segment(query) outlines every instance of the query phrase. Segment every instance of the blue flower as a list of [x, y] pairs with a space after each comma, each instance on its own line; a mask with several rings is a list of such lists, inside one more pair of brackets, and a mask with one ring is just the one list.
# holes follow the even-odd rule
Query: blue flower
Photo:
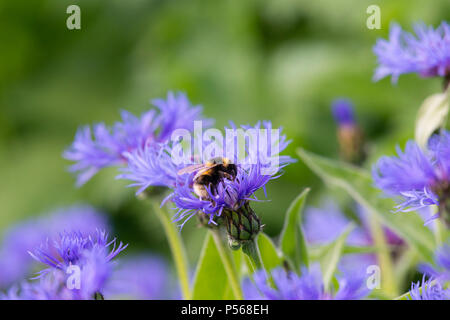
[[[72, 299], [92, 299], [96, 293], [101, 293], [112, 273], [113, 269], [113, 264], [111, 260], [128, 246], [121, 243], [117, 244], [116, 239], [108, 240], [107, 232], [98, 230], [95, 236], [84, 236], [79, 232], [64, 232], [60, 234], [58, 238], [46, 241], [39, 247], [33, 250], [30, 254], [34, 259], [48, 266], [48, 268], [41, 270], [36, 277], [38, 279], [49, 278], [45, 281], [60, 283], [56, 287], [62, 290], [56, 294], [63, 296], [64, 300], [68, 296]], [[69, 280], [69, 275], [73, 274], [73, 267], [79, 268], [79, 287], [69, 288], [67, 284]]]
[[139, 148], [133, 152], [128, 152], [124, 153], [124, 157], [127, 159], [128, 165], [124, 168], [119, 169], [124, 172], [116, 177], [119, 179], [125, 179], [135, 181], [128, 187], [140, 187], [135, 194], [140, 194], [150, 186], [175, 187], [177, 179], [178, 166], [174, 164], [168, 151], [166, 146], [158, 146], [148, 145], [143, 148]]
[[47, 215], [37, 218], [28, 220], [12, 227], [6, 231], [3, 237], [0, 248], [0, 281], [0, 288], [5, 288], [13, 283], [22, 279], [28, 275], [33, 265], [34, 260], [30, 256], [28, 252], [41, 244], [48, 237], [52, 238], [56, 236], [62, 231], [79, 231], [83, 236], [96, 235], [96, 228], [103, 229], [108, 229], [108, 224], [106, 219], [102, 213], [87, 205], [78, 205], [59, 209]]
[[[445, 204], [449, 189], [450, 165], [450, 133], [445, 131], [430, 138], [428, 146], [429, 151], [422, 151], [415, 142], [409, 141], [406, 145], [404, 153], [397, 147], [398, 157], [382, 157], [373, 168], [372, 172], [376, 186], [389, 195], [399, 198], [401, 203], [396, 207], [397, 211], [411, 211], [434, 205]], [[430, 218], [427, 222], [438, 217], [439, 213]]]
[[[246, 207], [250, 201], [258, 201], [254, 193], [260, 189], [265, 189], [266, 183], [281, 176], [279, 170], [295, 160], [287, 156], [282, 156], [277, 153], [269, 156], [259, 148], [259, 140], [268, 138], [257, 132], [255, 141], [249, 145], [247, 151], [249, 155], [244, 159], [239, 159], [239, 155], [235, 155], [231, 162], [236, 165], [237, 171], [235, 177], [230, 178], [224, 177], [215, 185], [210, 184], [206, 187], [208, 194], [207, 199], [200, 198], [194, 191], [193, 187], [195, 174], [186, 175], [179, 177], [173, 190], [173, 192], [169, 197], [178, 210], [174, 217], [174, 221], [178, 222], [184, 220], [183, 224], [199, 211], [207, 215], [209, 222], [215, 224], [214, 217], [220, 217], [223, 211], [237, 211]], [[271, 141], [272, 147], [276, 145], [279, 152], [283, 151], [289, 143], [284, 135], [280, 134], [282, 129], [276, 129], [280, 138], [276, 141]], [[269, 134], [273, 127], [269, 121], [262, 124]], [[274, 168], [270, 165], [268, 160], [277, 158], [278, 167]], [[262, 128], [259, 122], [255, 127], [245, 126], [241, 128], [245, 130]], [[225, 150], [227, 146], [220, 146], [221, 150]]]
[[450, 27], [444, 20], [439, 27], [435, 29], [431, 26], [429, 27], [422, 23], [414, 25], [416, 36], [402, 30], [398, 24], [392, 24], [390, 29], [389, 40], [379, 39], [373, 49], [377, 57], [379, 65], [375, 71], [374, 80], [377, 81], [387, 76], [392, 75], [392, 82], [397, 82], [398, 78], [401, 74], [412, 73], [417, 73], [421, 76], [425, 77], [436, 76], [447, 77], [450, 73]]
[[271, 274], [275, 286], [273, 287], [267, 279], [263, 271], [256, 272], [253, 276], [254, 282], [247, 278], [243, 281], [243, 290], [245, 299], [250, 300], [328, 300], [332, 299], [339, 300], [354, 300], [361, 299], [368, 295], [369, 291], [366, 286], [365, 279], [361, 274], [344, 275], [338, 278], [339, 287], [336, 292], [326, 292], [324, 286], [320, 269], [318, 265], [313, 265], [310, 270], [303, 268], [301, 277], [292, 272], [287, 272], [281, 268], [274, 269]]
[[437, 282], [431, 278], [426, 280], [424, 275], [421, 283], [420, 281], [416, 283], [411, 283], [410, 298], [412, 300], [450, 300], [450, 290], [443, 288], [439, 282]]
[[[79, 129], [72, 145], [63, 153], [63, 157], [76, 163], [70, 167], [70, 171], [78, 174], [77, 185], [81, 186], [101, 169], [106, 167], [126, 164], [128, 160], [128, 155], [135, 150], [151, 145], [155, 147], [159, 144], [166, 142], [175, 129], [182, 129], [193, 130], [194, 120], [200, 120], [202, 110], [201, 106], [192, 106], [184, 93], [173, 94], [169, 92], [166, 100], [162, 99], [156, 99], [151, 102], [159, 109], [159, 113], [154, 109], [148, 111], [137, 117], [126, 111], [122, 111], [122, 121], [115, 123], [111, 128], [102, 123], [96, 124], [92, 127], [86, 126]], [[206, 120], [206, 124], [212, 123], [210, 120]]]

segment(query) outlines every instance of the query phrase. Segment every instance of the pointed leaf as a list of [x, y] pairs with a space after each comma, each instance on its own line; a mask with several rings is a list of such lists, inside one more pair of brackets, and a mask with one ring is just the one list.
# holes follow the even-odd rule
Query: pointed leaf
[[265, 269], [269, 271], [279, 266], [282, 264], [282, 260], [278, 251], [274, 244], [270, 238], [270, 237], [263, 233], [258, 236], [258, 245], [260, 250], [261, 256]]
[[283, 227], [280, 238], [280, 246], [284, 256], [293, 267], [295, 270], [300, 271], [300, 266], [308, 266], [308, 257], [307, 248], [301, 226], [302, 212], [306, 199], [310, 189], [308, 188], [303, 191], [290, 205], [286, 213]]
[[193, 286], [192, 298], [195, 300], [218, 300], [226, 298], [230, 299], [234, 299], [230, 286], [228, 282], [227, 275], [215, 243], [209, 232], [207, 232], [200, 257], [197, 266]]
[[349, 225], [335, 241], [325, 247], [325, 249], [319, 259], [322, 271], [325, 290], [327, 290], [332, 280], [344, 248], [347, 237], [354, 227], [354, 226], [351, 222]]

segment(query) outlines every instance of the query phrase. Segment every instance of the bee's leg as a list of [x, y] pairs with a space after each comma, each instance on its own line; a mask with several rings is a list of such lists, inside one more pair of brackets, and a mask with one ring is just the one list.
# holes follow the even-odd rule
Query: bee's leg
[[220, 174], [221, 177], [224, 178], [228, 179], [229, 180], [233, 180], [233, 176], [230, 174], [226, 172], [221, 171]]

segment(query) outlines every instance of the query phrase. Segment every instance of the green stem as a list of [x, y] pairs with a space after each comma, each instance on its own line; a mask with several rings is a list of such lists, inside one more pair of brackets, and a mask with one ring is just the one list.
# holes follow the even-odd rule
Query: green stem
[[398, 294], [397, 280], [395, 276], [391, 257], [389, 248], [387, 244], [384, 231], [382, 226], [374, 216], [370, 214], [369, 219], [371, 234], [373, 238], [375, 246], [379, 249], [377, 253], [378, 262], [379, 262], [382, 275], [382, 287], [387, 295], [394, 297]]
[[242, 244], [242, 250], [250, 259], [252, 269], [253, 267], [253, 272], [255, 272], [258, 270], [264, 270], [265, 273], [265, 271], [260, 252], [257, 242], [257, 237], [253, 238], [255, 239], [249, 240], [247, 241]]
[[187, 300], [191, 299], [191, 295], [189, 281], [188, 268], [188, 264], [183, 243], [179, 232], [175, 224], [171, 220], [167, 213], [162, 210], [156, 203], [152, 203], [154, 210], [162, 225], [166, 235], [171, 251], [174, 261], [182, 293], [184, 299]]
[[211, 232], [223, 264], [226, 272], [234, 295], [237, 300], [242, 300], [243, 298], [238, 275], [234, 262], [232, 261], [232, 257], [226, 248], [221, 237], [219, 229], [211, 229]]

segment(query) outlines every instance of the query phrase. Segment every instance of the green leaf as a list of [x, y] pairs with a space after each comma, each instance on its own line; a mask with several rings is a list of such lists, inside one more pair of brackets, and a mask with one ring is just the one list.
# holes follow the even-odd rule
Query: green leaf
[[335, 161], [313, 154], [300, 148], [297, 152], [306, 165], [329, 185], [338, 187], [343, 189], [366, 209], [369, 213], [374, 215], [382, 223], [395, 231], [400, 236], [426, 260], [431, 262], [432, 260], [435, 243], [432, 232], [424, 226], [424, 222], [418, 215], [411, 212], [405, 213], [393, 213], [392, 209], [394, 206], [393, 200], [380, 197], [380, 191], [373, 187], [373, 182], [371, 176], [367, 171], [348, 164]]
[[269, 271], [273, 269], [282, 264], [282, 260], [278, 251], [276, 247], [270, 238], [270, 237], [263, 233], [260, 233], [257, 240], [261, 255], [261, 259], [262, 259], [265, 269]]
[[428, 97], [423, 103], [417, 113], [415, 129], [415, 139], [420, 147], [425, 148], [429, 138], [435, 130], [444, 126], [446, 121], [450, 106], [450, 88], [443, 93], [434, 94]]
[[308, 266], [308, 255], [307, 248], [301, 226], [302, 212], [307, 196], [310, 190], [308, 187], [291, 203], [286, 213], [283, 227], [280, 238], [280, 245], [283, 255], [295, 270], [300, 271], [300, 266]]
[[346, 240], [349, 234], [353, 230], [354, 226], [351, 222], [349, 225], [335, 241], [325, 247], [319, 259], [323, 275], [324, 287], [327, 291], [332, 280], [345, 245]]
[[198, 263], [195, 275], [193, 287], [192, 298], [195, 300], [220, 300], [225, 298], [230, 299], [235, 299], [230, 287], [225, 269], [222, 262], [221, 258], [213, 238], [208, 231], [206, 236]]

